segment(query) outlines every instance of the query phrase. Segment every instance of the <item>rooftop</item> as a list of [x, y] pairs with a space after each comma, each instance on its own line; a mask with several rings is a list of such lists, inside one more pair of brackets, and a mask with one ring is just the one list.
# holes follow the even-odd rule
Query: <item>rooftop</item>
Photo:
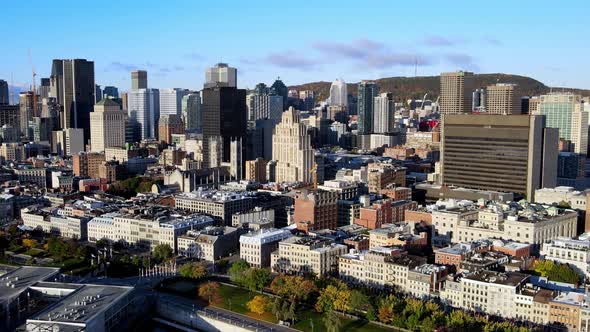
[[0, 265], [0, 277], [0, 300], [7, 300], [19, 294], [30, 286], [40, 281], [46, 280], [59, 273], [59, 268], [24, 266], [15, 268], [2, 265]]
[[29, 319], [28, 321], [50, 321], [53, 323], [87, 323], [96, 315], [109, 307], [114, 303], [132, 291], [132, 287], [97, 285], [80, 285], [78, 289], [58, 302]]
[[467, 279], [487, 283], [516, 287], [523, 282], [528, 279], [528, 275], [517, 272], [509, 272], [505, 273], [492, 271], [481, 271], [474, 274], [469, 275], [464, 277], [464, 279]]

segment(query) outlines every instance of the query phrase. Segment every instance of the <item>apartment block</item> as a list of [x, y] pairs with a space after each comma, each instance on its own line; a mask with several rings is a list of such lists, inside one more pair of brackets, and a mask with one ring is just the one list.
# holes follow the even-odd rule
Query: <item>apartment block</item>
[[271, 229], [261, 229], [261, 230], [241, 235], [239, 239], [240, 247], [240, 258], [244, 260], [254, 267], [261, 268], [269, 267], [271, 264], [271, 253], [277, 250], [280, 242], [292, 236], [291, 232], [287, 230], [270, 228]]
[[300, 237], [294, 236], [280, 242], [277, 250], [271, 254], [271, 267], [273, 272], [278, 273], [313, 274], [319, 277], [325, 276], [338, 271], [338, 257], [349, 251], [345, 245], [335, 244], [329, 240], [321, 238], [307, 237]]

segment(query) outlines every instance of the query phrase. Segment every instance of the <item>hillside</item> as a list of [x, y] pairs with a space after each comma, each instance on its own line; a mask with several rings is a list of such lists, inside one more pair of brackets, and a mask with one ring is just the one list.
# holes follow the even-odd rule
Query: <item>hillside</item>
[[[396, 97], [396, 100], [401, 101], [410, 98], [414, 98], [421, 99], [425, 93], [429, 93], [427, 98], [433, 99], [438, 96], [440, 88], [440, 80], [439, 76], [425, 76], [421, 77], [393, 77], [377, 79], [376, 81], [382, 92], [393, 92]], [[523, 76], [496, 73], [492, 74], [474, 74], [475, 87], [484, 87], [496, 83], [515, 83], [519, 85], [522, 90], [524, 95], [532, 96], [549, 92], [550, 88], [537, 80]], [[304, 90], [313, 90], [317, 96], [316, 100], [325, 100], [329, 95], [329, 91], [331, 82], [325, 82], [321, 81], [292, 86], [288, 87], [291, 89]], [[357, 94], [357, 83], [347, 83], [348, 93]], [[581, 94], [584, 96], [590, 96], [590, 90], [574, 89], [568, 89]]]

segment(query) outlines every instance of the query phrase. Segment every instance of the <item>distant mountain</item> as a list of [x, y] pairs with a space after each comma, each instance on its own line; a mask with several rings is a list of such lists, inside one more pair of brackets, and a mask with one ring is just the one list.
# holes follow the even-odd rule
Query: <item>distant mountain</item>
[[[427, 93], [429, 99], [436, 99], [440, 91], [440, 76], [424, 76], [422, 77], [395, 77], [383, 78], [375, 80], [379, 87], [381, 92], [393, 92], [397, 101], [404, 101], [411, 98], [421, 99]], [[475, 87], [485, 87], [497, 83], [515, 83], [519, 85], [525, 96], [531, 96], [543, 94], [549, 92], [550, 88], [541, 82], [529, 77], [524, 76], [496, 73], [491, 74], [474, 74]], [[321, 81], [291, 86], [288, 88], [299, 90], [313, 90], [316, 95], [316, 100], [323, 100], [328, 99], [331, 82], [325, 82]], [[355, 95], [357, 94], [357, 83], [347, 83], [348, 93]], [[585, 96], [590, 96], [590, 90], [576, 89], [567, 89], [567, 91], [575, 92]]]

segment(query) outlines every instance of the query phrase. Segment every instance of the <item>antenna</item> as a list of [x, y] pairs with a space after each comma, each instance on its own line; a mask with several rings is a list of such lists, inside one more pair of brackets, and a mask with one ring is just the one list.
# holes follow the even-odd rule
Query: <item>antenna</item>
[[33, 115], [31, 116], [38, 116], [37, 111], [37, 103], [36, 82], [36, 74], [34, 65], [32, 61], [32, 58], [31, 51], [29, 48], [28, 52], [29, 62], [31, 66], [32, 74], [32, 86], [31, 88], [33, 96], [33, 103], [32, 107]]

